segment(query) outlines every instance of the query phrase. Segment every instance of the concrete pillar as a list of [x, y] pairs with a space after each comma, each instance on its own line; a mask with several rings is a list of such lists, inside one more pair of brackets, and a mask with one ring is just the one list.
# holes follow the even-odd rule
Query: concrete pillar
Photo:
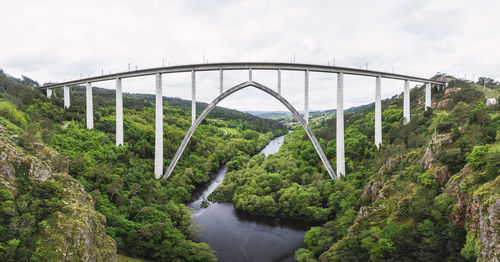
[[196, 82], [195, 73], [194, 69], [191, 73], [192, 79], [192, 115], [192, 123], [193, 125], [196, 119]]
[[46, 89], [47, 95], [48, 96], [46, 97], [51, 98], [52, 94], [52, 89], [48, 88]]
[[281, 94], [281, 69], [278, 69], [278, 83], [277, 90], [278, 94], [282, 95]]
[[93, 129], [93, 104], [92, 91], [92, 87], [90, 82], [89, 81], [86, 85], [86, 117], [87, 129]]
[[337, 80], [337, 106], [336, 113], [337, 117], [336, 130], [336, 151], [337, 173], [336, 171], [338, 177], [345, 176], [345, 165], [344, 142], [344, 123], [343, 100], [343, 72], [339, 72]]
[[379, 75], [376, 79], [375, 101], [375, 145], [376, 145], [378, 149], [382, 143], [382, 130], [381, 101], [381, 78]]
[[162, 78], [161, 74], [157, 73], [156, 76], [156, 86], [155, 90], [156, 98], [155, 104], [156, 108], [155, 115], [155, 162], [154, 173], [156, 178], [160, 178], [162, 176], [163, 168], [163, 109], [162, 86]]
[[252, 81], [252, 68], [249, 68], [249, 81]]
[[121, 78], [117, 78], [116, 81], [116, 146], [124, 145], [123, 144], [123, 113], [122, 86], [122, 82]]
[[307, 124], [308, 124], [309, 112], [309, 107], [308, 109], [309, 101], [309, 71], [307, 70], [305, 70], [305, 85], [304, 104], [304, 118]]
[[408, 124], [410, 121], [410, 103], [409, 80], [405, 80], [404, 87], [404, 93], [403, 118], [404, 118], [403, 121], [404, 124]]
[[224, 93], [223, 92], [223, 71], [221, 67], [220, 72], [220, 94]]
[[430, 107], [431, 107], [431, 87], [430, 83], [426, 83], [425, 86], [425, 111], [427, 111], [427, 108]]
[[70, 106], [70, 99], [69, 86], [64, 86], [63, 90], [64, 92], [64, 108], [69, 108]]

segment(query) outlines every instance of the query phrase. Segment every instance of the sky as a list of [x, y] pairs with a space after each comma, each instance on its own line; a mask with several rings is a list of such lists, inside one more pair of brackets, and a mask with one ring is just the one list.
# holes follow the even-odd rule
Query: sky
[[[328, 0], [306, 1], [302, 0], [244, 1], [215, 0], [123, 1], [12, 1], [0, 0], [0, 68], [16, 78], [25, 75], [41, 83], [57, 82], [105, 73], [127, 71], [129, 63], [132, 69], [208, 62], [290, 62], [320, 64], [334, 64], [341, 66], [392, 72], [429, 78], [439, 71], [459, 77], [470, 79], [482, 76], [500, 79], [500, 0], [466, 1], [416, 0], [342, 1]], [[336, 108], [336, 74], [310, 73], [309, 109], [314, 111]], [[278, 101], [256, 89], [248, 88], [225, 99], [220, 105], [241, 110], [287, 110]], [[375, 78], [344, 76], [344, 108], [375, 102]], [[300, 111], [304, 108], [304, 72], [282, 72], [282, 95]], [[163, 95], [191, 99], [190, 73], [163, 75]], [[210, 102], [217, 96], [219, 85], [218, 72], [200, 72], [196, 74], [198, 101]], [[124, 92], [137, 93], [154, 93], [154, 76], [122, 80]], [[382, 97], [387, 98], [403, 92], [403, 81], [382, 79]], [[273, 71], [253, 71], [253, 80], [275, 89], [277, 84], [277, 73]], [[232, 71], [224, 73], [224, 87], [227, 89], [248, 79], [248, 71]], [[115, 82], [109, 81], [94, 84], [96, 86], [113, 89]]]

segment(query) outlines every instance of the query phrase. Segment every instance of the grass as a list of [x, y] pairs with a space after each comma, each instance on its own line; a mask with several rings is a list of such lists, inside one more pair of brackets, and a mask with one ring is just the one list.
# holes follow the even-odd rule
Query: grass
[[15, 134], [19, 134], [23, 133], [23, 129], [12, 123], [4, 117], [0, 116], [0, 124], [4, 126], [8, 131], [13, 133]]
[[498, 98], [500, 95], [500, 89], [491, 88], [487, 87], [484, 90], [484, 87], [480, 85], [475, 84], [476, 88], [481, 91], [485, 94], [486, 98]]

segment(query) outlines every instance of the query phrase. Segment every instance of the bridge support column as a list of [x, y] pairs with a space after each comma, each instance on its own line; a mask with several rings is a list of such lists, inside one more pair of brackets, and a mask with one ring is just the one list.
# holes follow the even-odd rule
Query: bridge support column
[[382, 143], [382, 130], [381, 101], [381, 78], [379, 75], [376, 79], [375, 101], [375, 145], [376, 145], [378, 149]]
[[426, 83], [425, 86], [425, 111], [427, 111], [427, 108], [430, 107], [431, 107], [431, 87], [430, 83]]
[[47, 94], [47, 97], [50, 98], [51, 98], [52, 94], [52, 89], [51, 88], [47, 88], [46, 90]]
[[336, 172], [338, 177], [345, 176], [345, 169], [344, 146], [344, 123], [343, 100], [343, 72], [339, 72], [337, 78], [337, 102], [336, 117], [337, 115], [336, 124], [336, 159], [337, 165]]
[[65, 86], [63, 87], [64, 93], [64, 108], [69, 108], [70, 106], [70, 95], [69, 86]]
[[117, 78], [116, 81], [116, 145], [117, 147], [121, 145], [123, 145], [123, 110], [122, 89], [122, 82], [121, 78]]
[[193, 125], [196, 119], [196, 82], [195, 73], [194, 69], [191, 73], [192, 79], [192, 115], [192, 123]]
[[281, 94], [281, 69], [278, 69], [278, 78], [277, 91], [280, 96]]
[[409, 85], [409, 81], [407, 80], [405, 80], [404, 85], [404, 97], [403, 116], [403, 121], [405, 125], [409, 123], [410, 121], [410, 98]]
[[154, 173], [156, 178], [160, 178], [162, 174], [163, 170], [163, 109], [162, 86], [162, 78], [161, 74], [157, 73], [156, 76], [156, 85], [155, 92], [156, 98], [155, 105], [156, 109], [155, 114], [155, 160]]
[[87, 129], [93, 129], [93, 106], [92, 89], [91, 82], [87, 82], [86, 87], [86, 121]]
[[223, 92], [223, 71], [221, 67], [220, 72], [220, 94], [224, 93]]
[[307, 124], [308, 124], [309, 116], [309, 72], [307, 69], [305, 72], [305, 83], [304, 106], [304, 118]]
[[249, 81], [252, 81], [252, 68], [249, 68]]

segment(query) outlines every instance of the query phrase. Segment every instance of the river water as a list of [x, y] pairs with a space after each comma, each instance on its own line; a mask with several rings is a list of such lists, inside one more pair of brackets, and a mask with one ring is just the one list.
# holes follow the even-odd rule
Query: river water
[[[202, 189], [193, 195], [193, 201], [188, 203], [188, 207], [195, 209], [193, 216], [194, 223], [200, 228], [200, 235], [199, 240], [207, 243], [215, 250], [218, 261], [228, 262], [247, 261], [265, 262], [270, 261], [294, 261], [294, 251], [299, 248], [304, 247], [303, 241], [305, 232], [309, 227], [307, 223], [276, 218], [253, 216], [237, 211], [231, 203], [210, 203], [209, 208], [200, 208], [201, 202], [207, 199], [208, 195], [222, 182], [227, 170], [225, 166], [218, 170], [214, 179]], [[284, 135], [272, 140], [261, 152], [267, 156], [278, 151], [284, 140]]]

